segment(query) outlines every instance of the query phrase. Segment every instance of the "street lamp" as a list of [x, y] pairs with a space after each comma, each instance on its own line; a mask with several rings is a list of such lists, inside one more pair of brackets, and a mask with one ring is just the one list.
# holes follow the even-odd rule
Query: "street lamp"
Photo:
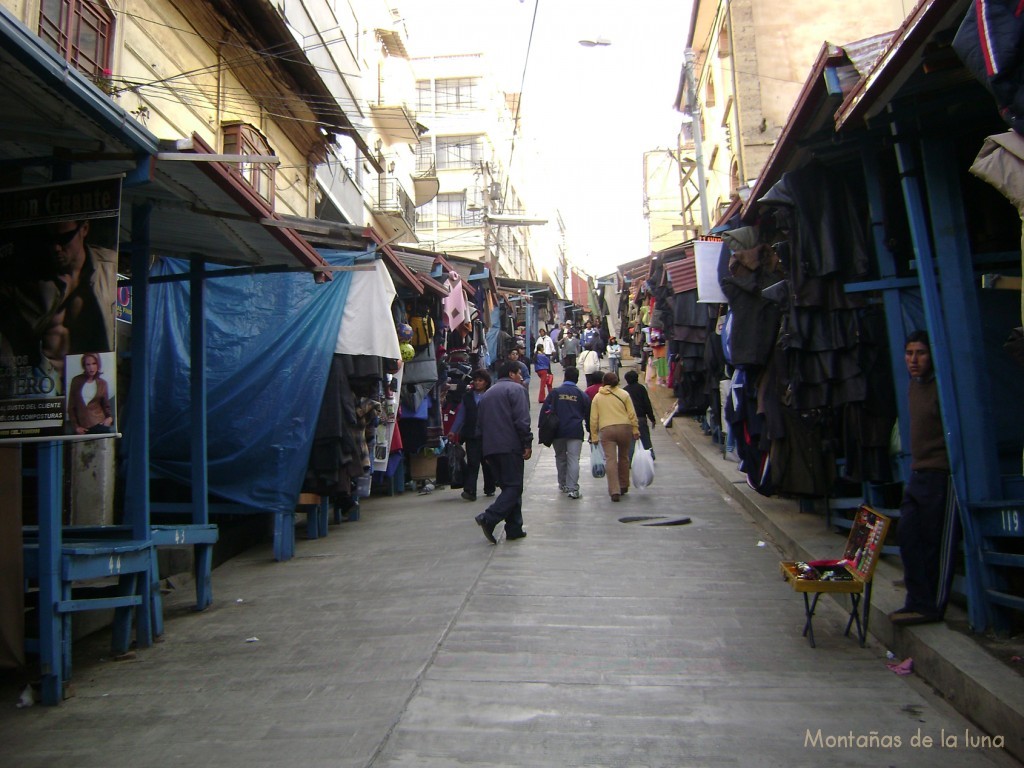
[[611, 41], [602, 37], [597, 37], [592, 39], [582, 39], [578, 41], [581, 46], [588, 47], [605, 47], [611, 45]]

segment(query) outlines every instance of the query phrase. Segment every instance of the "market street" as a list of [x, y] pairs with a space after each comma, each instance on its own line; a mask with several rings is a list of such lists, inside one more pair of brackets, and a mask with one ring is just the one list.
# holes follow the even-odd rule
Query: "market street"
[[[77, 647], [73, 697], [57, 707], [13, 708], [14, 691], [0, 710], [0, 763], [17, 768], [214, 765], [224, 768], [263, 766], [530, 766], [1016, 766], [999, 748], [982, 749], [982, 734], [914, 677], [898, 677], [886, 667], [885, 649], [869, 639], [866, 649], [842, 634], [846, 616], [835, 603], [823, 599], [814, 623], [817, 649], [801, 636], [804, 604], [779, 577], [779, 554], [741, 509], [704, 476], [658, 426], [654, 431], [658, 475], [650, 489], [634, 489], [617, 504], [608, 499], [603, 481], [581, 471], [582, 501], [558, 493], [552, 449], [539, 447], [527, 467], [524, 541], [487, 543], [473, 520], [486, 501], [466, 502], [452, 489], [368, 499], [358, 522], [345, 522], [317, 541], [298, 539], [294, 560], [274, 563], [269, 543], [244, 552], [214, 571], [214, 605], [203, 614], [190, 611], [191, 590], [183, 586], [169, 601], [164, 640], [127, 661], [106, 661], [106, 632]], [[653, 526], [622, 519], [650, 515], [689, 516], [690, 524]]]

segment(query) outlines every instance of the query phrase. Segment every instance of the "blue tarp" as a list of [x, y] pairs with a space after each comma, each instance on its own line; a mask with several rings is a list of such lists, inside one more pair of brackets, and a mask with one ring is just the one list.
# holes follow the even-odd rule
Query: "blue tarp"
[[[331, 281], [317, 285], [309, 273], [285, 273], [208, 278], [206, 282], [208, 471], [210, 493], [216, 497], [268, 511], [292, 510], [302, 485], [321, 402], [351, 280], [350, 272], [335, 272]], [[187, 281], [151, 285], [150, 329], [147, 347], [151, 369], [150, 402], [150, 465], [154, 472], [189, 484], [191, 477], [190, 353], [189, 285]], [[151, 274], [156, 275], [187, 273], [188, 262], [161, 258]], [[327, 259], [334, 265], [352, 265], [355, 254], [332, 252]]]

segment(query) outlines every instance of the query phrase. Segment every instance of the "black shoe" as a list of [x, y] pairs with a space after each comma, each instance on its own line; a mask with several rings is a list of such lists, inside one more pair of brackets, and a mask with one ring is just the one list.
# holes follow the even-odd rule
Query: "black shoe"
[[528, 535], [525, 531], [521, 531], [517, 533], [506, 533], [506, 539], [510, 541], [524, 538]]
[[621, 495], [625, 495], [628, 493], [629, 489], [628, 487], [624, 488], [620, 488], [620, 493]]
[[488, 497], [492, 497], [496, 494], [494, 490], [490, 491], [485, 491], [485, 496]]
[[476, 494], [470, 494], [469, 492], [463, 491], [461, 494], [461, 498], [467, 501], [475, 501], [477, 497]]
[[475, 521], [482, 529], [487, 540], [492, 544], [496, 544], [496, 540], [493, 533], [497, 523], [489, 523], [481, 516], [476, 516]]

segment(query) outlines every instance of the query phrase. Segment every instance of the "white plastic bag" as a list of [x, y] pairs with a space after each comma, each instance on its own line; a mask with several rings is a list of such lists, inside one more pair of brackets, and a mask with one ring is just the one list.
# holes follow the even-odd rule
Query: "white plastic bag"
[[598, 443], [591, 443], [591, 469], [593, 478], [601, 478], [605, 477], [606, 470], [605, 465], [605, 455], [602, 446]]
[[631, 468], [632, 483], [636, 486], [641, 488], [648, 487], [653, 482], [655, 474], [654, 462], [651, 450], [642, 448], [639, 444], [634, 453]]

